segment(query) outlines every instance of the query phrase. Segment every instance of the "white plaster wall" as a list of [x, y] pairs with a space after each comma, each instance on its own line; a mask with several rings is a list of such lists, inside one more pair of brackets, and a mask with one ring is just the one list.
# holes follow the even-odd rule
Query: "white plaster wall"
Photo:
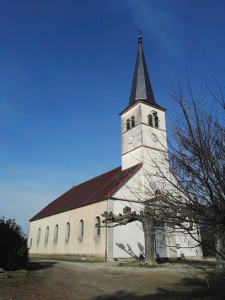
[[[189, 257], [202, 257], [202, 250], [198, 243], [191, 237], [191, 235], [184, 231], [182, 231], [178, 228], [177, 227], [175, 237], [176, 235], [176, 241], [178, 256], [182, 258]], [[200, 238], [197, 228], [198, 227], [194, 227], [192, 232], [191, 233], [197, 240], [201, 240], [201, 236]]]
[[[136, 221], [131, 223], [124, 226], [118, 226], [113, 229], [113, 258], [124, 258], [138, 256], [144, 253], [144, 235], [142, 225], [140, 222]], [[120, 200], [114, 200], [113, 211], [116, 216], [120, 213], [123, 213], [123, 208], [126, 206], [131, 207], [132, 211], [136, 210], [138, 212], [143, 209], [143, 205], [139, 203], [129, 202], [129, 200], [136, 201], [144, 197], [144, 193], [142, 181], [143, 179], [143, 172], [142, 168], [141, 168], [112, 196], [119, 199], [124, 199], [124, 201]]]
[[[30, 221], [30, 226], [28, 240], [28, 244], [30, 247], [30, 241], [32, 238], [32, 246], [29, 251], [30, 254], [63, 254], [96, 255], [105, 256], [105, 235], [106, 237], [105, 227], [101, 228], [101, 232], [100, 236], [96, 236], [94, 222], [96, 217], [98, 216], [102, 219], [101, 215], [107, 208], [107, 201], [103, 201], [75, 209], [51, 216], [31, 222]], [[83, 239], [79, 239], [79, 222], [82, 218], [84, 222], [84, 234]], [[68, 221], [70, 224], [70, 237], [67, 243], [65, 239], [65, 228]], [[59, 230], [57, 243], [53, 242], [54, 236], [54, 230], [57, 223]], [[45, 232], [47, 225], [49, 228], [49, 236], [47, 245], [45, 247]], [[41, 229], [41, 236], [39, 245], [37, 245], [37, 234], [40, 227]]]
[[[144, 254], [144, 246], [145, 248], [144, 240], [144, 236], [142, 224], [137, 221], [131, 223], [124, 226], [119, 226], [114, 228], [114, 234], [113, 232], [114, 237], [113, 248], [113, 258], [122, 258], [139, 257], [140, 254]], [[123, 201], [115, 201], [114, 206], [114, 212], [116, 215], [123, 212], [123, 208], [128, 205], [132, 210], [136, 210], [140, 211], [141, 206], [135, 203], [130, 203]]]
[[156, 227], [155, 230], [155, 243], [156, 257], [159, 258], [164, 258], [168, 257], [167, 248], [167, 239], [164, 227]]

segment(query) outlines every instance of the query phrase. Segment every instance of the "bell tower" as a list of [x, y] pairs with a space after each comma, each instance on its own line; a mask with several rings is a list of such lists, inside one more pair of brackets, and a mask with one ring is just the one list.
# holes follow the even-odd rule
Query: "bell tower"
[[165, 109], [160, 106], [155, 100], [146, 64], [142, 47], [142, 37], [138, 35], [138, 49], [130, 97], [128, 106], [121, 112], [121, 126], [122, 148], [122, 168], [123, 170], [140, 163], [149, 167], [151, 164], [161, 160], [167, 158], [167, 141], [166, 136]]

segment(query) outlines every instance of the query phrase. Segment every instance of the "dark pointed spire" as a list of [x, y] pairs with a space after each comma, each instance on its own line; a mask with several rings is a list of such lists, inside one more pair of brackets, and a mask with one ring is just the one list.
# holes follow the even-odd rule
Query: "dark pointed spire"
[[137, 101], [141, 100], [150, 104], [160, 107], [155, 101], [155, 100], [151, 85], [147, 68], [146, 64], [142, 47], [142, 37], [138, 35], [138, 51], [136, 61], [135, 69], [133, 79], [131, 92], [130, 96], [129, 105], [127, 106], [130, 106], [137, 102]]

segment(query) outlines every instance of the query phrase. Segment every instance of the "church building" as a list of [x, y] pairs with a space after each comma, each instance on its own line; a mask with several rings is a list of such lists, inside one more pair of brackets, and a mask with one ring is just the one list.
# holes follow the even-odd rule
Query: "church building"
[[[167, 182], [159, 176], [159, 172], [166, 174], [176, 181], [169, 168], [166, 133], [165, 110], [155, 100], [142, 48], [142, 37], [138, 36], [138, 49], [129, 103], [127, 107], [121, 112], [121, 125], [122, 161], [121, 166], [107, 172], [71, 188], [44, 208], [30, 219], [28, 242], [30, 256], [69, 257], [102, 261], [110, 261], [122, 258], [138, 258], [145, 251], [143, 225], [138, 221], [130, 223], [125, 226], [105, 227], [102, 223], [102, 213], [111, 211], [116, 215], [122, 212], [125, 206], [131, 207], [132, 210], [140, 211], [143, 207], [142, 201], [153, 199], [158, 191], [169, 188]], [[199, 257], [203, 254], [198, 243], [188, 235], [178, 230], [168, 233], [165, 226], [155, 223], [155, 251], [156, 257], [166, 258], [193, 257]], [[199, 234], [197, 229], [192, 236]]]

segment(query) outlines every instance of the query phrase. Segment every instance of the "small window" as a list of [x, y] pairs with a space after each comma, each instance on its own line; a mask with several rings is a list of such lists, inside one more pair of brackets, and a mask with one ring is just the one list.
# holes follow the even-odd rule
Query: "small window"
[[135, 127], [135, 119], [133, 115], [131, 118], [131, 126], [132, 128]]
[[153, 124], [153, 119], [151, 113], [148, 117], [148, 122], [149, 126], [151, 126], [152, 128]]
[[45, 234], [45, 246], [47, 246], [49, 234], [49, 227], [46, 227]]
[[81, 219], [79, 223], [79, 237], [83, 237], [84, 233], [84, 221]]
[[130, 120], [128, 119], [127, 118], [126, 125], [127, 130], [130, 130]]
[[41, 230], [39, 227], [37, 235], [37, 245], [39, 245], [40, 241], [41, 234]]
[[101, 224], [100, 217], [97, 216], [95, 219], [95, 235], [100, 236], [100, 228], [101, 230], [100, 226]]
[[157, 113], [154, 114], [155, 128], [156, 128], [160, 127], [158, 125], [158, 118]]
[[57, 242], [58, 238], [58, 225], [55, 225], [54, 234], [54, 242]]
[[70, 233], [70, 223], [68, 222], [67, 221], [65, 233], [65, 238], [67, 242], [69, 241]]
[[30, 244], [29, 248], [31, 249], [32, 245], [32, 237], [30, 240]]

